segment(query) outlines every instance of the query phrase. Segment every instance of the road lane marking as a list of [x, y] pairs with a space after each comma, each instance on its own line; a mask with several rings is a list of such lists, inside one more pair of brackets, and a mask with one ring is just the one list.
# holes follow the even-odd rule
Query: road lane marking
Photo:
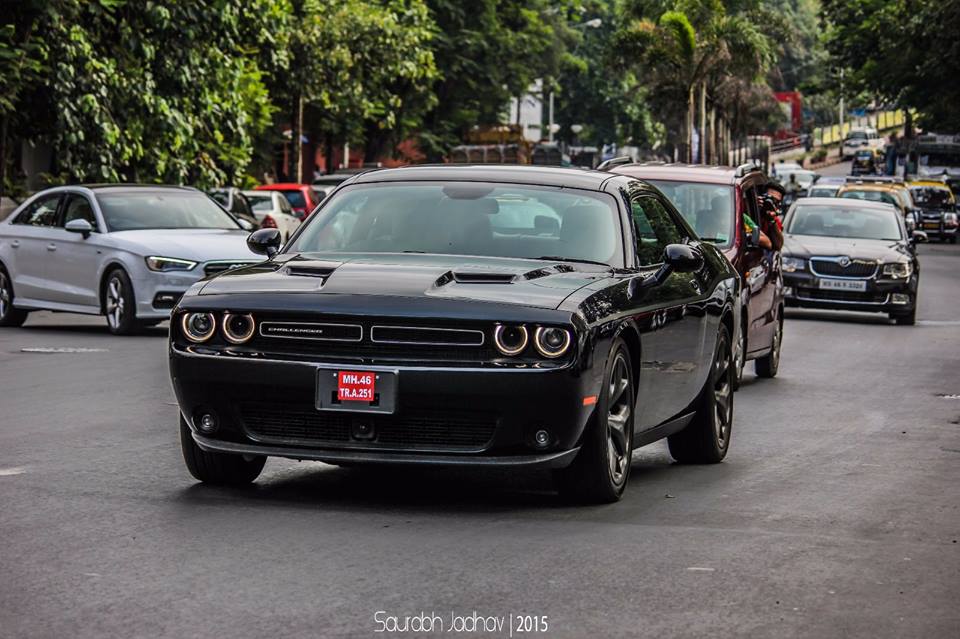
[[21, 348], [21, 352], [26, 353], [52, 354], [75, 353], [91, 353], [108, 352], [108, 349], [100, 348], [66, 347], [26, 347]]
[[22, 474], [26, 471], [25, 467], [10, 467], [12, 468], [0, 469], [0, 476], [12, 476]]
[[701, 567], [693, 566], [691, 567], [687, 567], [686, 571], [697, 572], [714, 572], [715, 570], [714, 568], [706, 567]]

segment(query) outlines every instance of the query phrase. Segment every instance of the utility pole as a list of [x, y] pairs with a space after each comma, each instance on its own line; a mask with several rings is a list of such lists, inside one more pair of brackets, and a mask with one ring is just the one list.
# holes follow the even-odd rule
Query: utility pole
[[552, 90], [549, 95], [549, 110], [548, 121], [549, 119], [548, 128], [548, 139], [550, 143], [554, 143], [554, 93]]

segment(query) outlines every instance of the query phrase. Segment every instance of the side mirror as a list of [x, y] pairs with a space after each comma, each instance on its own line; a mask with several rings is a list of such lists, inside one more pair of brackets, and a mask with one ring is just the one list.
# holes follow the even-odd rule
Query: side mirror
[[82, 234], [83, 238], [86, 239], [95, 231], [93, 227], [88, 220], [80, 218], [71, 220], [65, 224], [64, 229], [69, 232]]
[[247, 246], [252, 252], [272, 258], [278, 251], [282, 243], [282, 238], [279, 230], [274, 228], [267, 228], [258, 230], [250, 234], [247, 239]]
[[907, 215], [904, 219], [905, 224], [907, 231], [911, 234], [915, 232], [917, 224], [916, 221], [912, 215]]
[[925, 243], [929, 241], [929, 237], [927, 233], [923, 231], [919, 230], [912, 230], [910, 240], [913, 243]]
[[244, 230], [248, 231], [252, 231], [256, 229], [256, 226], [249, 221], [243, 218], [238, 217], [235, 218], [242, 228]]
[[673, 272], [685, 273], [696, 272], [704, 266], [704, 259], [700, 251], [691, 246], [684, 244], [670, 244], [665, 247], [663, 255], [663, 264], [654, 274], [644, 278], [635, 278], [629, 281], [628, 294], [631, 299], [638, 299], [645, 290], [663, 284]]

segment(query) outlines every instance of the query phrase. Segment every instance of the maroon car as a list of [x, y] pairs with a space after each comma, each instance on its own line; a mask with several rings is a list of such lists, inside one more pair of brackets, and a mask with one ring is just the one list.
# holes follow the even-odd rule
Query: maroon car
[[777, 374], [783, 330], [783, 283], [780, 252], [763, 249], [746, 229], [744, 214], [759, 222], [761, 231], [767, 232], [768, 219], [761, 215], [758, 194], [762, 194], [770, 180], [760, 169], [751, 164], [736, 167], [675, 164], [650, 162], [644, 163], [620, 163], [613, 161], [606, 170], [643, 180], [654, 185], [668, 197], [702, 240], [712, 242], [720, 248], [742, 277], [741, 329], [737, 338], [735, 387], [739, 385], [746, 360], [754, 359], [756, 375], [770, 378]]

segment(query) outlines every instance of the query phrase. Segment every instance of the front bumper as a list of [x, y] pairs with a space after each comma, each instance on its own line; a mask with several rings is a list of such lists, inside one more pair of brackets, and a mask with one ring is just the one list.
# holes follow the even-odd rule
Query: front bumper
[[924, 231], [930, 238], [947, 239], [958, 235], [958, 226], [948, 226], [939, 219], [927, 219], [921, 219], [917, 226], [917, 230]]
[[[862, 292], [833, 291], [820, 289], [819, 284], [820, 277], [808, 272], [783, 273], [785, 292], [785, 304], [789, 307], [801, 307], [819, 309], [893, 313], [906, 313], [913, 309], [916, 302], [916, 297], [918, 278], [916, 272], [906, 279], [866, 279], [866, 290]], [[907, 295], [906, 302], [895, 302], [895, 296]]]
[[[200, 447], [215, 451], [339, 462], [384, 462], [408, 464], [553, 467], [568, 465], [576, 454], [580, 438], [595, 409], [592, 403], [585, 405], [584, 397], [596, 395], [598, 382], [571, 366], [547, 369], [494, 367], [460, 368], [421, 366], [376, 366], [244, 358], [198, 353], [172, 344], [170, 352], [171, 377], [181, 411]], [[320, 370], [388, 370], [397, 374], [396, 409], [392, 415], [318, 410], [316, 406], [317, 380]], [[197, 427], [200, 414], [214, 413], [220, 426], [214, 434], [201, 433]], [[534, 433], [545, 429], [551, 437], [548, 446], [536, 446]]]

